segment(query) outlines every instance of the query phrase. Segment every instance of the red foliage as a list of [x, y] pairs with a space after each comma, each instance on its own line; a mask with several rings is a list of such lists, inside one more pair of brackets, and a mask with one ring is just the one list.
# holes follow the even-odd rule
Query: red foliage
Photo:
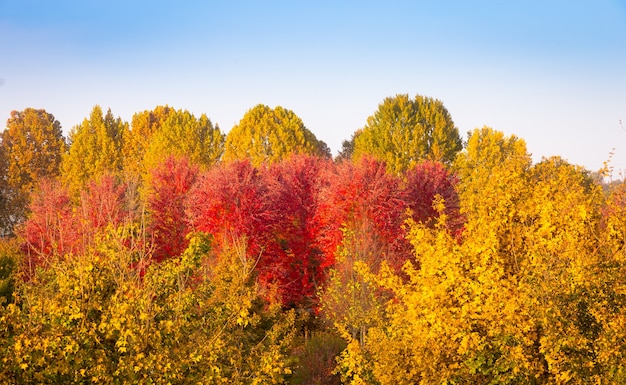
[[268, 198], [268, 186], [261, 173], [246, 160], [240, 160], [215, 167], [200, 176], [198, 181], [189, 193], [188, 204], [189, 216], [195, 229], [206, 232], [214, 236], [215, 245], [218, 249], [226, 245], [242, 239], [246, 240], [247, 255], [252, 258], [257, 258], [263, 254], [271, 252], [268, 248], [268, 241], [276, 216]]
[[325, 172], [332, 165], [327, 159], [304, 155], [297, 155], [275, 164], [270, 169], [267, 177], [269, 190], [268, 194], [273, 210], [277, 214], [272, 242], [277, 243], [277, 253], [268, 255], [260, 269], [260, 277], [262, 281], [276, 284], [284, 305], [311, 308], [315, 306], [317, 289], [324, 282], [326, 269], [332, 264], [332, 260], [321, 249], [318, 243], [321, 227], [318, 211], [321, 203], [321, 191], [325, 184]]
[[406, 204], [400, 186], [400, 179], [386, 172], [385, 163], [365, 156], [358, 162], [343, 162], [337, 166], [336, 172], [330, 175], [330, 187], [326, 190], [320, 212], [323, 231], [320, 241], [324, 252], [329, 256], [334, 256], [343, 238], [342, 227], [354, 233], [360, 248], [360, 257], [369, 263], [375, 270], [383, 258], [393, 267], [399, 268], [407, 257], [405, 247], [406, 242], [402, 228], [405, 216]]
[[459, 211], [459, 198], [455, 187], [458, 181], [456, 176], [450, 173], [446, 167], [442, 163], [434, 161], [425, 161], [420, 163], [412, 169], [407, 171], [405, 175], [404, 193], [408, 208], [412, 211], [412, 218], [417, 222], [425, 223], [426, 225], [433, 226], [440, 213], [432, 206], [436, 195], [440, 195], [444, 199], [445, 207], [445, 213], [447, 217], [447, 225], [450, 231], [454, 234], [459, 235], [462, 229], [463, 223], [463, 219]]
[[155, 249], [153, 255], [154, 260], [159, 261], [180, 255], [188, 246], [187, 234], [191, 230], [185, 212], [185, 204], [188, 193], [196, 181], [198, 174], [198, 167], [190, 164], [189, 160], [185, 158], [176, 158], [171, 156], [151, 171], [151, 184], [147, 201], [150, 217], [148, 231], [152, 236]]
[[119, 182], [113, 175], [105, 175], [96, 179], [90, 180], [87, 184], [85, 190], [81, 191], [81, 211], [86, 233], [94, 233], [103, 228], [109, 225], [117, 226], [123, 222], [125, 215], [124, 203], [125, 199], [126, 185]]
[[30, 278], [37, 266], [45, 266], [51, 258], [59, 258], [67, 254], [76, 252], [81, 243], [81, 236], [77, 219], [73, 212], [69, 192], [56, 181], [44, 179], [40, 182], [37, 190], [33, 193], [30, 208], [31, 213], [28, 219], [17, 232], [24, 242], [23, 247], [26, 258], [26, 274]]
[[263, 286], [275, 288], [284, 306], [311, 307], [314, 303], [318, 285], [324, 280], [324, 271], [329, 265], [317, 242], [320, 230], [317, 212], [320, 202], [320, 191], [323, 185], [322, 170], [331, 166], [330, 162], [320, 158], [302, 155], [292, 157], [261, 171], [255, 168], [247, 161], [237, 161], [213, 168], [201, 177], [189, 196], [189, 208], [195, 229], [213, 234], [218, 252], [225, 244], [244, 239], [248, 258], [257, 261], [258, 280]]

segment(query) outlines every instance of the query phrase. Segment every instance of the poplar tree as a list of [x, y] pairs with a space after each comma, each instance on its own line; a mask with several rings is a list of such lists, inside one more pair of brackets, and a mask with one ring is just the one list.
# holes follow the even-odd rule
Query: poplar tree
[[70, 146], [69, 151], [63, 159], [62, 164], [62, 177], [69, 187], [72, 194], [76, 194], [80, 191], [87, 181], [94, 177], [106, 174], [120, 174], [123, 168], [123, 160], [122, 151], [124, 139], [128, 131], [128, 124], [119, 118], [115, 118], [110, 109], [104, 115], [100, 106], [96, 105], [93, 109], [88, 119], [84, 119], [83, 123], [74, 127], [70, 133]]
[[144, 160], [144, 166], [146, 170], [150, 170], [158, 165], [169, 156], [186, 157], [193, 164], [206, 168], [216, 163], [222, 157], [224, 142], [224, 136], [221, 132], [219, 126], [213, 124], [209, 118], [204, 114], [197, 118], [187, 110], [178, 110], [169, 113], [152, 135], [145, 149]]
[[124, 156], [124, 170], [126, 175], [136, 178], [147, 172], [144, 166], [144, 157], [146, 152], [155, 133], [161, 130], [164, 123], [170, 116], [176, 112], [174, 108], [167, 106], [158, 106], [151, 110], [147, 110], [136, 113], [132, 117], [130, 130], [124, 142], [123, 152]]
[[367, 123], [363, 129], [355, 133], [351, 143], [344, 144], [344, 150], [351, 147], [352, 159], [357, 159], [363, 155], [371, 155], [386, 162], [388, 170], [393, 173], [400, 174], [425, 159], [450, 163], [463, 145], [458, 131], [449, 113], [440, 100], [418, 95], [413, 100], [406, 94], [400, 94], [393, 97], [388, 97], [378, 106], [378, 110], [367, 119]]
[[237, 159], [249, 159], [253, 165], [257, 166], [263, 163], [272, 163], [282, 159], [291, 154], [301, 154], [329, 156], [329, 152], [325, 143], [318, 140], [312, 132], [305, 127], [301, 119], [292, 111], [279, 106], [273, 109], [265, 105], [259, 104], [247, 112], [241, 120], [238, 125], [234, 126], [227, 136], [225, 145], [224, 160], [229, 161]]

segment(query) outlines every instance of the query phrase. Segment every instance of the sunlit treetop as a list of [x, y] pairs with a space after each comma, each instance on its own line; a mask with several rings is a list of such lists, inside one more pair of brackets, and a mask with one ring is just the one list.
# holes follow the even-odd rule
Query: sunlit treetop
[[458, 131], [449, 113], [440, 100], [418, 95], [413, 100], [406, 94], [400, 94], [393, 97], [388, 97], [379, 105], [377, 111], [368, 118], [366, 126], [353, 136], [352, 153], [353, 160], [367, 154], [385, 161], [390, 172], [399, 174], [414, 166], [421, 160], [433, 160], [449, 163], [453, 160], [457, 152], [461, 150], [462, 142]]
[[77, 194], [89, 179], [109, 173], [118, 174], [123, 170], [123, 156], [122, 151], [124, 139], [129, 129], [128, 123], [114, 117], [110, 109], [104, 114], [101, 107], [96, 105], [93, 109], [88, 119], [84, 119], [82, 123], [71, 130], [69, 137], [71, 143], [69, 151], [63, 159], [62, 166], [62, 177], [69, 187], [72, 194]]
[[154, 134], [160, 130], [164, 123], [176, 110], [166, 105], [167, 106], [158, 106], [153, 109], [140, 112], [134, 114], [131, 121], [131, 129], [124, 142], [124, 169], [126, 174], [134, 176], [140, 175], [146, 172], [143, 162], [145, 153]]
[[223, 150], [224, 136], [217, 125], [213, 124], [209, 118], [204, 114], [197, 118], [190, 112], [186, 110], [176, 110], [165, 114], [160, 126], [153, 134], [145, 150], [144, 161], [144, 166], [146, 170], [152, 169], [168, 156], [185, 157], [192, 163], [205, 168], [214, 164], [221, 158]]
[[6, 128], [2, 134], [0, 145], [0, 166], [3, 197], [0, 209], [0, 225], [2, 233], [11, 233], [13, 225], [24, 219], [31, 192], [42, 178], [52, 178], [59, 175], [61, 159], [67, 148], [60, 124], [53, 115], [42, 109], [27, 108], [22, 111], [12, 111]]
[[291, 154], [303, 154], [329, 156], [329, 152], [325, 143], [318, 140], [312, 132], [305, 127], [301, 119], [292, 111], [279, 106], [273, 109], [265, 105], [259, 104], [247, 112], [238, 124], [233, 127], [226, 138], [224, 155], [223, 160], [228, 161], [239, 159], [250, 159], [253, 165], [259, 165], [263, 163], [272, 163], [282, 159]]

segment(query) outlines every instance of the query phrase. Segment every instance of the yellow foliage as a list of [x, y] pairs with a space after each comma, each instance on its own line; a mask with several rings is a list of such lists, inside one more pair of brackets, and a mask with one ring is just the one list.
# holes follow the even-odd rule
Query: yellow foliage
[[137, 261], [137, 250], [129, 250], [113, 235], [102, 240], [89, 253], [56, 261], [48, 270], [40, 270], [32, 281], [20, 284], [17, 305], [11, 304], [0, 310], [1, 361], [0, 380], [8, 379], [20, 383], [84, 383], [86, 378], [97, 383], [132, 383], [279, 384], [290, 372], [290, 362], [285, 355], [293, 334], [294, 314], [289, 312], [279, 319], [277, 310], [267, 309], [258, 295], [250, 268], [236, 267], [240, 260], [236, 255], [224, 256], [225, 262], [216, 268], [210, 281], [200, 274], [208, 258], [212, 258], [207, 237], [197, 236], [191, 240], [189, 249], [179, 258], [148, 267], [143, 278], [133, 266]]
[[[543, 384], [624, 383], [626, 379], [626, 301], [625, 226], [626, 189], [617, 189], [605, 204], [601, 189], [585, 170], [571, 165], [559, 158], [550, 158], [532, 166], [523, 141], [485, 128], [471, 133], [467, 149], [459, 155], [455, 164], [460, 176], [461, 205], [467, 221], [461, 240], [453, 239], [441, 224], [433, 229], [409, 221], [409, 238], [415, 250], [415, 263], [407, 263], [401, 277], [384, 267], [375, 275], [365, 269], [354, 269], [356, 282], [367, 282], [371, 293], [389, 293], [377, 323], [370, 323], [360, 340], [350, 333], [343, 333], [349, 344], [338, 360], [338, 371], [346, 383], [361, 383], [388, 384]], [[366, 313], [361, 313], [351, 324], [368, 321]], [[372, 299], [372, 304], [385, 298], [378, 295]]]

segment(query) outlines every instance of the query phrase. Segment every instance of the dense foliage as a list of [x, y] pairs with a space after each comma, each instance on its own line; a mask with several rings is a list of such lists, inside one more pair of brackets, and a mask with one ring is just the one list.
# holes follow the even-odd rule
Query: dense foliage
[[[53, 116], [40, 109], [12, 113], [0, 147], [2, 223], [4, 238], [0, 243], [0, 379], [1, 383], [326, 384], [569, 384], [626, 383], [626, 183], [604, 184], [601, 178], [556, 156], [533, 164], [523, 139], [485, 127], [470, 132], [463, 150], [449, 115], [438, 100], [400, 96], [388, 98], [337, 159], [329, 159], [323, 146], [291, 111], [259, 105], [249, 112], [229, 139], [206, 117], [165, 106], [135, 114], [131, 125], [96, 106], [88, 119], [71, 131], [68, 149]], [[413, 150], [387, 146], [389, 159], [369, 147], [373, 139], [399, 142], [414, 135]], [[22, 196], [21, 216], [4, 213], [18, 190]], [[239, 153], [244, 144], [263, 144]]]
[[57, 177], [60, 173], [61, 156], [66, 152], [66, 143], [63, 137], [60, 123], [50, 114], [43, 110], [28, 108], [23, 111], [12, 111], [7, 123], [7, 129], [2, 133], [0, 155], [0, 169], [2, 173], [2, 178], [0, 188], [2, 192], [2, 198], [0, 202], [0, 235], [12, 234], [14, 225], [24, 220], [28, 210], [30, 193], [42, 178]]
[[448, 163], [453, 160], [457, 152], [461, 150], [462, 144], [458, 130], [449, 113], [440, 100], [418, 95], [413, 100], [406, 94], [400, 94], [393, 97], [386, 98], [379, 106], [377, 111], [367, 119], [367, 123], [364, 128], [356, 132], [352, 139], [352, 144], [348, 143], [344, 144], [344, 151], [356, 159], [365, 154], [372, 155], [386, 162], [389, 171], [397, 174], [403, 172], [412, 167], [420, 161], [427, 159]]
[[247, 112], [238, 124], [233, 127], [226, 138], [224, 157], [225, 162], [236, 159], [248, 159], [257, 166], [263, 163], [271, 163], [291, 154], [310, 154], [323, 156], [330, 155], [324, 142], [319, 141], [311, 131], [307, 129], [301, 119], [292, 111], [279, 106], [272, 109], [265, 105], [259, 104]]

